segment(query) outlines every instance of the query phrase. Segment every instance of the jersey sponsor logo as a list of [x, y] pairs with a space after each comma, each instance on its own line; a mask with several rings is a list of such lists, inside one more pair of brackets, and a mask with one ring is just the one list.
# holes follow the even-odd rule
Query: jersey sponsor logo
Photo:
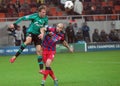
[[39, 20], [34, 23], [34, 24], [39, 27], [43, 27], [45, 22], [46, 21]]
[[38, 22], [35, 22], [34, 24], [39, 27], [43, 27], [43, 25]]

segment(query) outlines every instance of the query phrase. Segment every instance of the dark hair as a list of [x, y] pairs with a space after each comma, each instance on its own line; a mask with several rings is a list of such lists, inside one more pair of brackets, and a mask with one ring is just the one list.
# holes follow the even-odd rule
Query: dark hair
[[38, 8], [38, 12], [39, 12], [43, 9], [47, 10], [45, 9], [47, 9], [46, 5], [42, 5]]

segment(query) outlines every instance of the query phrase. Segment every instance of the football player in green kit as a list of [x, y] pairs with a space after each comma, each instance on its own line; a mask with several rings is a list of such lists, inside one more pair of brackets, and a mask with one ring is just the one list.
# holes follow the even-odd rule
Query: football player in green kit
[[43, 41], [41, 41], [43, 37], [44, 34], [41, 34], [41, 33], [40, 29], [48, 25], [48, 17], [46, 15], [46, 11], [47, 9], [45, 5], [41, 5], [38, 9], [38, 13], [35, 13], [30, 15], [24, 16], [20, 18], [15, 22], [8, 27], [13, 28], [17, 28], [17, 24], [18, 24], [22, 21], [26, 20], [30, 20], [31, 22], [27, 31], [26, 41], [22, 44], [21, 45], [18, 51], [10, 60], [11, 63], [13, 63], [16, 59], [22, 52], [26, 47], [26, 46], [32, 42], [34, 42], [34, 44], [36, 48], [36, 52], [38, 56], [37, 59], [38, 57], [38, 62], [40, 69], [39, 73], [40, 72], [42, 72], [43, 66], [42, 57], [41, 52], [42, 54], [41, 42]]

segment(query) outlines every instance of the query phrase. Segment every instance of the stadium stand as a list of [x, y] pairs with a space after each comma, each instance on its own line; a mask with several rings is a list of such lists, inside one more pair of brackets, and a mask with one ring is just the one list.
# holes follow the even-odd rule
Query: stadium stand
[[[25, 1], [25, 0], [19, 0], [22, 5]], [[30, 5], [31, 1], [32, 0], [26, 0]], [[15, 3], [16, 1], [17, 0], [13, 0], [11, 1]]]
[[[117, 1], [111, 0], [107, 1], [107, 2], [103, 0], [91, 0], [91, 2], [87, 2], [83, 1], [82, 4], [83, 2], [84, 9], [82, 15], [86, 15], [97, 14], [119, 14], [120, 12], [120, 6], [118, 2], [120, 1], [115, 0]], [[70, 15], [66, 13], [65, 12], [64, 10], [60, 10], [62, 12], [59, 12], [60, 7], [60, 5], [55, 5], [54, 1], [53, 3], [52, 1], [51, 4], [47, 4], [48, 6], [49, 10], [50, 11], [48, 15], [51, 16], [57, 16]], [[32, 7], [31, 5], [32, 1], [33, 0], [27, 0], [27, 2], [29, 5], [31, 9], [28, 13], [27, 11], [27, 14], [33, 13], [37, 11], [37, 7]], [[20, 5], [22, 6], [25, 1], [26, 0], [17, 0], [20, 1]], [[5, 14], [7, 18], [7, 15], [9, 15], [8, 12], [8, 10]], [[13, 4], [15, 4], [16, 0], [12, 0]], [[100, 17], [100, 20], [104, 20], [104, 17]], [[9, 2], [5, 2], [6, 1], [8, 1], [6, 0], [5, 1], [3, 2], [7, 4], [4, 5], [7, 5], [8, 3]], [[36, 6], [37, 6], [38, 3], [37, 0], [35, 0], [36, 2]], [[22, 11], [24, 12], [23, 14], [26, 15], [26, 12]], [[94, 12], [92, 12], [92, 9], [94, 9]], [[21, 14], [20, 12], [19, 14], [18, 12], [18, 18], [20, 13]], [[45, 4], [47, 3], [42, 2], [44, 3], [41, 4]], [[18, 11], [21, 12], [21, 11], [22, 10]], [[108, 10], [110, 11], [105, 11]], [[13, 17], [15, 16], [10, 16]]]
[[[87, 20], [99, 20], [103, 21], [101, 20], [106, 20], [106, 14], [109, 14], [110, 14], [109, 19], [113, 20], [118, 19], [120, 18], [116, 15], [110, 15], [113, 14], [119, 14], [120, 12], [120, 6], [118, 2], [120, 1], [118, 0], [119, 1], [115, 0], [117, 1], [111, 0], [107, 1], [107, 2], [103, 0], [91, 0], [88, 2], [87, 0], [83, 2], [82, 2], [84, 6], [84, 9], [82, 15], [95, 15], [97, 16], [88, 17]], [[20, 11], [13, 14], [15, 15], [11, 15], [7, 12], [9, 11], [3, 12], [1, 12], [5, 14], [0, 14], [3, 16], [0, 16], [6, 18], [11, 17], [19, 17], [29, 14], [33, 13], [37, 11], [37, 7], [36, 7], [38, 3], [38, 0], [33, 0], [36, 2], [36, 6], [32, 7], [34, 6], [31, 6], [32, 0], [27, 0], [28, 3], [31, 9], [27, 12], [23, 10], [18, 10]], [[55, 3], [51, 1], [51, 3], [50, 4], [46, 4], [47, 3], [42, 2], [42, 4], [45, 4], [47, 5], [49, 10], [48, 15], [49, 16], [66, 16], [70, 14], [67, 14], [64, 10], [60, 10], [60, 5], [56, 5]], [[19, 3], [22, 5], [24, 2], [24, 0], [17, 0], [21, 2]], [[110, 8], [112, 10], [108, 11], [108, 13], [107, 12], [105, 9], [109, 9]], [[16, 1], [16, 0], [12, 0], [13, 3], [14, 1], [13, 5]], [[4, 0], [5, 1], [3, 2], [7, 3], [9, 2], [5, 2], [6, 1], [8, 0]], [[107, 8], [108, 5], [109, 8]], [[90, 10], [93, 9], [95, 10]], [[100, 14], [102, 15], [99, 15]]]

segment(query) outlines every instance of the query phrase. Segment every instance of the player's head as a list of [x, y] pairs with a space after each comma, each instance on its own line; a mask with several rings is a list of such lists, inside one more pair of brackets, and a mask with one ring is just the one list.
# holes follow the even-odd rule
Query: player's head
[[64, 24], [62, 23], [58, 23], [56, 27], [56, 31], [59, 32], [61, 32], [64, 28]]
[[41, 17], [45, 17], [46, 16], [46, 12], [47, 8], [45, 5], [41, 5], [38, 9], [39, 15]]

